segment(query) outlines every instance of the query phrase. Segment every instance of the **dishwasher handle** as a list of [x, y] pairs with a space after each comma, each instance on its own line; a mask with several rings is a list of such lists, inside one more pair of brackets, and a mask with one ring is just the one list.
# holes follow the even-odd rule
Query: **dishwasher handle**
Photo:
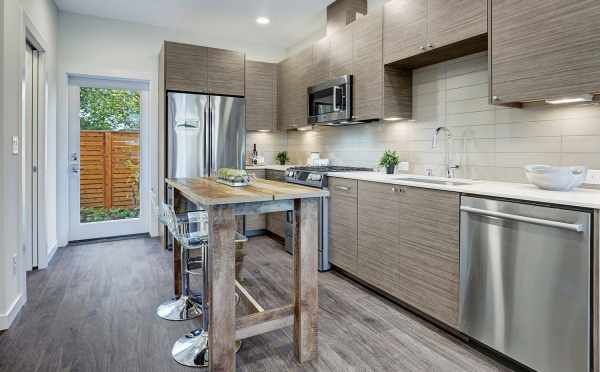
[[584, 226], [581, 224], [573, 224], [550, 220], [537, 218], [518, 215], [475, 208], [467, 206], [461, 206], [460, 210], [464, 212], [499, 218], [534, 224], [568, 230], [580, 233], [584, 231]]

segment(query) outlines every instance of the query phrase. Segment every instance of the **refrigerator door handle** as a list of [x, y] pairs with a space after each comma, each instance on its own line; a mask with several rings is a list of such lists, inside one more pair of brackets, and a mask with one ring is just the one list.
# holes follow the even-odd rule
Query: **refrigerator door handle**
[[211, 96], [210, 105], [209, 117], [210, 129], [210, 144], [209, 149], [211, 155], [210, 158], [210, 169], [211, 175], [216, 175], [217, 171], [216, 166], [217, 158], [216, 149], [213, 148], [216, 142], [214, 137], [216, 132], [215, 125], [215, 120], [214, 116], [215, 110], [214, 103]]
[[208, 176], [209, 175], [209, 156], [210, 150], [208, 138], [209, 136], [208, 130], [209, 126], [207, 122], [208, 116], [208, 106], [207, 104], [204, 108], [204, 114], [203, 112], [204, 117], [203, 124], [204, 147], [204, 174]]

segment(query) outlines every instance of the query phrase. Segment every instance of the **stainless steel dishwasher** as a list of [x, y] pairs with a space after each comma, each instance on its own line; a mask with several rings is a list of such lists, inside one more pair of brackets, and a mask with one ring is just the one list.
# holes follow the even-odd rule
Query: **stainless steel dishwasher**
[[583, 210], [561, 209], [553, 207], [463, 196], [461, 200], [459, 329], [471, 337], [529, 367], [539, 371], [562, 372], [591, 371], [591, 212]]

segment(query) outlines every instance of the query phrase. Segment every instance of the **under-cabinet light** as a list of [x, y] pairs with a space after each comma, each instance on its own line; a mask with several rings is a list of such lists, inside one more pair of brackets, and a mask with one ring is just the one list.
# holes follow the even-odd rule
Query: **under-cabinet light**
[[297, 130], [300, 131], [309, 131], [313, 129], [313, 126], [309, 125], [308, 126], [298, 127]]
[[270, 19], [266, 17], [259, 17], [256, 19], [256, 23], [263, 25], [266, 25], [270, 23]]
[[403, 120], [403, 118], [401, 117], [388, 117], [383, 119], [385, 120], [383, 121], [396, 121]]
[[546, 100], [546, 103], [555, 105], [560, 104], [578, 103], [587, 102], [592, 102], [594, 96], [590, 95], [585, 95], [585, 96], [566, 98], [550, 100]]

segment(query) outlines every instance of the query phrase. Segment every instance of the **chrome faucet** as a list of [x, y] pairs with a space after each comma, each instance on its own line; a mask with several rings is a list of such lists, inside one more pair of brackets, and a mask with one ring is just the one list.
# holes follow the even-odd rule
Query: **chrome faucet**
[[450, 129], [444, 126], [440, 126], [433, 129], [432, 145], [432, 149], [437, 147], [439, 133], [443, 131], [446, 133], [446, 139], [445, 156], [446, 168], [447, 178], [455, 178], [455, 170], [461, 166], [451, 161], [450, 152], [450, 148], [452, 145], [452, 135]]

